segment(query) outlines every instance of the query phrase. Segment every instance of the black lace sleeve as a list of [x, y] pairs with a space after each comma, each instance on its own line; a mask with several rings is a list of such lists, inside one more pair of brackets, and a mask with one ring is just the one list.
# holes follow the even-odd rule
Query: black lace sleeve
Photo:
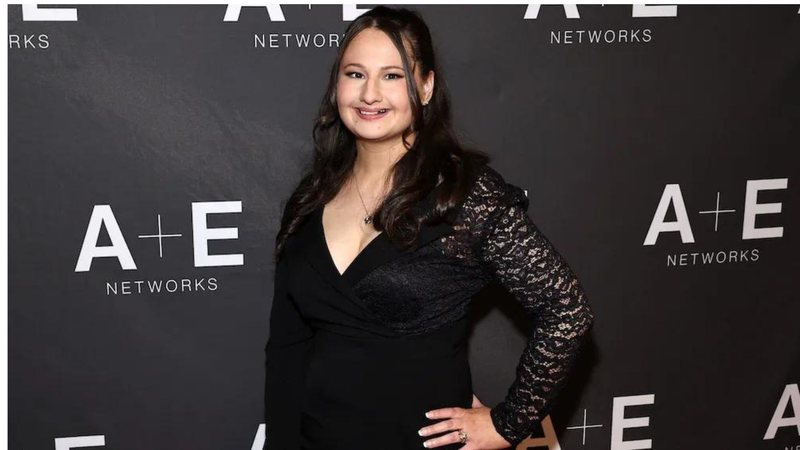
[[268, 450], [293, 449], [300, 449], [300, 424], [302, 409], [301, 401], [304, 388], [305, 375], [307, 371], [309, 352], [311, 348], [313, 332], [298, 311], [291, 296], [287, 291], [286, 270], [286, 256], [278, 261], [275, 271], [274, 292], [271, 309], [269, 337], [265, 346], [266, 366], [265, 393], [265, 422], [266, 436], [264, 448]]
[[532, 330], [516, 369], [516, 376], [504, 400], [491, 409], [491, 418], [496, 429], [514, 448], [531, 434], [532, 428], [548, 414], [558, 393], [564, 385], [583, 340], [593, 323], [594, 317], [580, 283], [567, 263], [537, 227], [527, 213], [528, 199], [521, 188], [505, 182], [500, 174], [488, 167], [477, 179], [467, 206], [471, 225], [477, 235], [475, 251], [486, 270], [520, 302], [532, 320]]

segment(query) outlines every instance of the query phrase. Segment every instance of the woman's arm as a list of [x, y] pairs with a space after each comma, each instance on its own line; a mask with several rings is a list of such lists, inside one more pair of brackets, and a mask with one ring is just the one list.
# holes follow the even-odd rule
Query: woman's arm
[[516, 369], [516, 377], [503, 401], [491, 409], [490, 415], [497, 430], [514, 448], [531, 434], [532, 428], [548, 414], [558, 393], [564, 385], [584, 337], [592, 326], [594, 317], [580, 283], [567, 263], [539, 230], [527, 214], [528, 200], [521, 188], [505, 183], [498, 173], [490, 169], [477, 182], [478, 201], [472, 221], [479, 234], [477, 249], [478, 256], [487, 269], [522, 305], [532, 321], [532, 330], [527, 339], [527, 343]]
[[270, 319], [270, 334], [265, 348], [266, 360], [265, 405], [266, 438], [264, 449], [269, 450], [300, 450], [300, 423], [306, 371], [313, 332], [303, 319], [287, 291], [286, 282], [287, 259], [284, 255], [277, 264], [275, 271], [274, 291]]

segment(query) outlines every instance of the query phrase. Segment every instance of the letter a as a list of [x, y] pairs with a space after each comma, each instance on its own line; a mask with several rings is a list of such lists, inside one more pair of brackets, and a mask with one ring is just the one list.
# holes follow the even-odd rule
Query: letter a
[[[670, 184], [666, 185], [659, 204], [653, 218], [643, 245], [654, 245], [660, 232], [679, 231], [682, 243], [694, 243], [693, 235], [681, 192], [679, 184]], [[676, 222], [664, 222], [670, 203], [672, 203], [676, 213]]]
[[[117, 257], [123, 270], [135, 270], [136, 266], [112, 211], [110, 205], [95, 205], [92, 212], [76, 267], [74, 272], [85, 272], [90, 270], [93, 257]], [[105, 225], [111, 241], [112, 245], [108, 246], [97, 246], [101, 225]]]
[[[765, 440], [770, 440], [775, 438], [778, 428], [785, 427], [796, 429], [800, 438], [800, 391], [797, 383], [786, 385], [763, 438]], [[790, 402], [795, 416], [784, 416], [782, 415], [788, 413]]]

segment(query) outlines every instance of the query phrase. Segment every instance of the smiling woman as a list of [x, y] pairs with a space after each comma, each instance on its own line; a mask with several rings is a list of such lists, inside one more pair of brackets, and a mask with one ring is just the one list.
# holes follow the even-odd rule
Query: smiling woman
[[[359, 139], [374, 141], [396, 141], [408, 127], [413, 118], [412, 103], [409, 98], [404, 69], [400, 60], [400, 54], [389, 37], [381, 29], [367, 28], [354, 37], [343, 54], [341, 74], [336, 85], [337, 103], [341, 119], [347, 128]], [[434, 87], [434, 72], [430, 71], [423, 81], [419, 66], [412, 63], [411, 71], [414, 76], [414, 82], [423, 89], [423, 105], [427, 104]]]
[[[452, 130], [448, 94], [436, 61], [428, 28], [416, 12], [377, 6], [351, 23], [339, 49], [314, 126], [314, 162], [285, 205], [275, 248], [276, 269], [266, 356], [265, 414], [267, 450], [397, 450], [427, 448], [478, 450], [507, 448], [519, 444], [549, 411], [568, 374], [583, 339], [594, 320], [582, 288], [571, 269], [527, 215], [528, 199], [520, 188], [508, 183], [489, 164], [487, 154], [462, 147]], [[489, 409], [473, 394], [467, 352], [467, 309], [473, 296], [494, 280], [509, 290], [535, 320], [513, 382], [504, 401]]]

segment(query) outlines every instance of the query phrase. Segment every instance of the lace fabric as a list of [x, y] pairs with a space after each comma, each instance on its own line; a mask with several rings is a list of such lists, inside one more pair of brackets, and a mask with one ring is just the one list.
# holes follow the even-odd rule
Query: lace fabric
[[530, 435], [532, 428], [548, 414], [558, 393], [564, 385], [585, 336], [593, 324], [594, 317], [582, 287], [569, 265], [537, 227], [527, 213], [529, 202], [522, 189], [507, 182], [495, 171], [488, 166], [477, 180], [473, 189], [465, 202], [462, 219], [469, 230], [476, 255], [487, 272], [512, 294], [524, 308], [532, 321], [532, 331], [527, 338], [527, 343], [516, 368], [516, 377], [510, 387], [504, 400], [491, 409], [491, 418], [498, 432], [515, 447]]

